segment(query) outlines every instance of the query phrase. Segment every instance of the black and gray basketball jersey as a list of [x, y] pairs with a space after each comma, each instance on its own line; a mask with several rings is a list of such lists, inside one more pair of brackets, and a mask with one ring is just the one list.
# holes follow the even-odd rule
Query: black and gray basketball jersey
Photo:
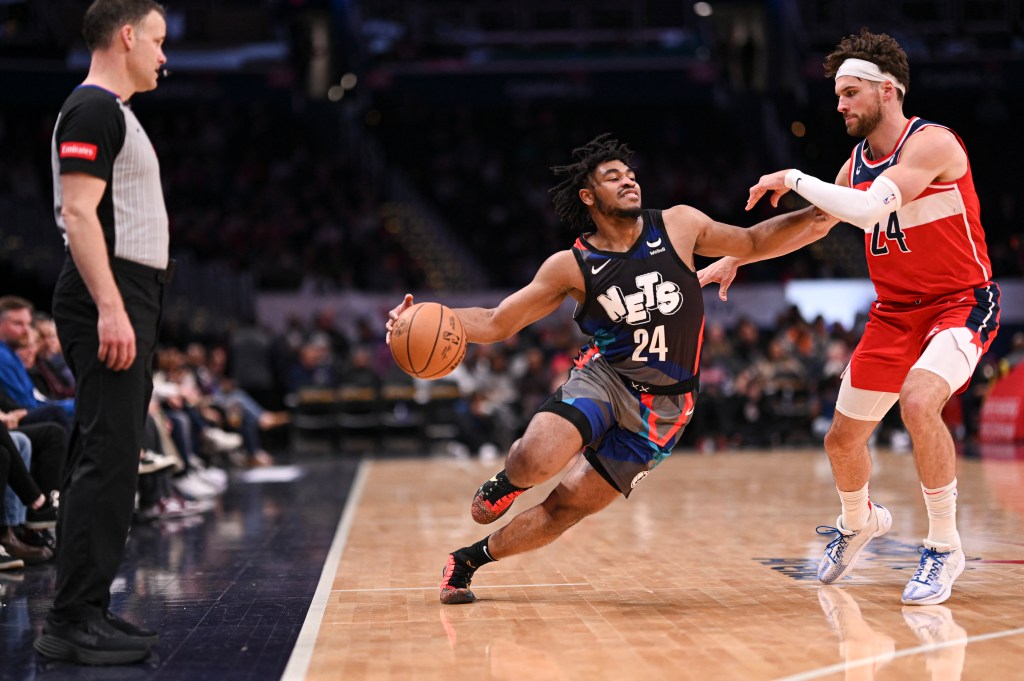
[[688, 392], [696, 387], [704, 323], [704, 311], [701, 290], [696, 274], [675, 252], [667, 235], [660, 210], [643, 210], [643, 232], [628, 252], [607, 252], [594, 248], [584, 236], [578, 238], [572, 249], [585, 279], [585, 301], [576, 311], [575, 319], [581, 330], [592, 338], [583, 355], [599, 353], [620, 376], [640, 391], [667, 394]]
[[62, 201], [60, 174], [85, 173], [105, 180], [107, 185], [97, 210], [110, 255], [159, 269], [167, 268], [169, 256], [169, 230], [157, 156], [152, 144], [131, 109], [115, 94], [97, 86], [78, 86], [66, 100], [57, 119], [51, 144], [51, 159], [54, 182], [54, 207], [57, 224], [67, 243], [66, 227], [61, 216]]

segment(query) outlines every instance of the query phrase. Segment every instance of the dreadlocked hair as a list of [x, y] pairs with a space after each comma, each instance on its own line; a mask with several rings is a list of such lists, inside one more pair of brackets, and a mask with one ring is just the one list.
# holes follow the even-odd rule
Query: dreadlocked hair
[[592, 173], [600, 165], [608, 161], [618, 160], [629, 166], [633, 151], [625, 144], [611, 137], [611, 133], [603, 133], [584, 145], [572, 151], [574, 163], [550, 167], [555, 176], [565, 178], [557, 185], [549, 190], [556, 214], [574, 230], [583, 232], [591, 221], [589, 214], [578, 195], [579, 190], [587, 187]]
[[[883, 71], [891, 74], [909, 91], [910, 71], [907, 55], [896, 40], [886, 33], [873, 34], [864, 26], [858, 34], [852, 34], [841, 40], [834, 51], [826, 57], [824, 64], [825, 77], [832, 78], [846, 59], [853, 58], [869, 61], [877, 65]], [[901, 102], [903, 98], [902, 93], [897, 93]]]

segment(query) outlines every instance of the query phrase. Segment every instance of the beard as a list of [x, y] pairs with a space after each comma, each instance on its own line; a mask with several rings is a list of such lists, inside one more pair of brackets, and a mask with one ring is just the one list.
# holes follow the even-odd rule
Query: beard
[[624, 208], [616, 206], [611, 206], [603, 202], [595, 193], [595, 206], [599, 213], [605, 216], [613, 218], [636, 219], [640, 217], [642, 213], [642, 208], [638, 207], [634, 208]]
[[852, 124], [847, 126], [848, 135], [856, 137], [867, 137], [877, 128], [881, 121], [882, 117], [882, 110], [880, 97], [874, 102], [874, 106], [862, 115], [853, 120]]

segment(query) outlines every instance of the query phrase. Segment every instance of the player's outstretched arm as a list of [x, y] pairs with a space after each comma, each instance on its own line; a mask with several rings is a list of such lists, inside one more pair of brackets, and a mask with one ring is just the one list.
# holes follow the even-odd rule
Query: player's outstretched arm
[[906, 143], [900, 156], [900, 162], [888, 168], [869, 185], [857, 189], [848, 186], [849, 160], [834, 185], [794, 169], [782, 170], [761, 177], [758, 183], [751, 187], [746, 209], [750, 210], [762, 196], [771, 191], [771, 205], [777, 206], [779, 197], [792, 189], [815, 206], [847, 223], [869, 230], [903, 205], [915, 199], [934, 181], [955, 181], [967, 171], [967, 154], [949, 130], [930, 126], [913, 135]]
[[462, 322], [466, 332], [468, 341], [478, 343], [492, 343], [506, 339], [530, 324], [548, 315], [558, 308], [568, 294], [574, 290], [582, 293], [584, 286], [582, 275], [571, 251], [565, 250], [554, 254], [543, 263], [532, 281], [526, 286], [507, 297], [496, 308], [460, 308], [454, 310]]
[[735, 277], [738, 267], [746, 263], [778, 257], [796, 250], [825, 236], [838, 221], [833, 217], [812, 206], [807, 208], [771, 218], [746, 229], [710, 221], [699, 238], [695, 251], [704, 255], [722, 255], [726, 256], [697, 273], [701, 287], [715, 281], [720, 284], [719, 298], [726, 301], [728, 289]]

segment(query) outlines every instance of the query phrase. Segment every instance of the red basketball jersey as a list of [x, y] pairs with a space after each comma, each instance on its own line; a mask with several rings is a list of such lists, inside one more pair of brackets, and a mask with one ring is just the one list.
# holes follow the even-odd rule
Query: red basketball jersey
[[[865, 247], [871, 280], [881, 301], [908, 302], [984, 286], [991, 278], [991, 268], [980, 218], [979, 205], [969, 164], [966, 173], [955, 182], [930, 184], [920, 195], [865, 232]], [[913, 135], [927, 126], [946, 127], [914, 117], [908, 123], [895, 149], [883, 159], [871, 159], [866, 138], [853, 149], [849, 181], [851, 187], [864, 190], [887, 168], [898, 163], [905, 143]], [[962, 140], [950, 130], [965, 150]]]

